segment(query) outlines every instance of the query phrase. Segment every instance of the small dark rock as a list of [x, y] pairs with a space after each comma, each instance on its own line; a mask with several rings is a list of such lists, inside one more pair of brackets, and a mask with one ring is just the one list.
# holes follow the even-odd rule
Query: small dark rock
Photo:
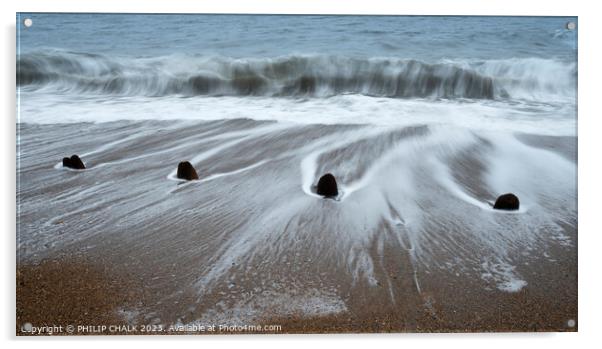
[[502, 195], [498, 197], [494, 205], [494, 209], [505, 210], [518, 210], [520, 205], [518, 197], [511, 193], [507, 193]]
[[337, 183], [335, 178], [332, 174], [328, 173], [320, 178], [318, 182], [317, 189], [317, 194], [326, 197], [337, 197], [338, 193]]
[[63, 167], [66, 167], [74, 169], [84, 169], [86, 168], [79, 156], [74, 154], [69, 158], [67, 157], [63, 158], [62, 163], [63, 163]]
[[84, 169], [86, 168], [84, 164], [78, 155], [72, 155], [71, 158], [71, 162], [75, 169]]
[[198, 180], [199, 178], [197, 173], [193, 166], [192, 166], [190, 162], [186, 161], [179, 163], [177, 171], [177, 177], [181, 179], [190, 180]]

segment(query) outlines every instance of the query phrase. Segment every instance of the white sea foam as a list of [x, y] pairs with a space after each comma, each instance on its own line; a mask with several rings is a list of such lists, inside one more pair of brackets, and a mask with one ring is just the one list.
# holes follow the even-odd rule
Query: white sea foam
[[446, 125], [477, 130], [489, 130], [499, 132], [520, 132], [549, 135], [576, 135], [576, 122], [574, 105], [546, 105], [511, 104], [493, 101], [465, 102], [458, 101], [406, 100], [349, 95], [305, 100], [289, 98], [239, 97], [200, 97], [190, 98], [168, 97], [153, 98], [145, 97], [124, 97], [109, 101], [95, 97], [91, 98], [71, 97], [30, 93], [22, 93], [21, 110], [18, 121], [45, 124], [79, 122], [105, 122], [121, 120], [205, 120], [242, 119], [269, 120], [306, 124], [366, 124], [390, 126], [406, 126], [419, 124]]
[[516, 273], [515, 268], [506, 262], [499, 260], [497, 261], [486, 261], [482, 263], [483, 271], [481, 278], [487, 282], [493, 282], [499, 290], [509, 292], [517, 292], [527, 285], [526, 281], [521, 279], [521, 277]]
[[282, 317], [301, 314], [305, 316], [321, 316], [340, 313], [348, 310], [345, 304], [334, 292], [314, 289], [310, 288], [299, 293], [295, 292], [291, 293], [282, 293], [267, 291], [250, 299], [239, 299], [233, 304], [229, 305], [223, 302], [218, 303], [215, 307], [206, 311], [201, 318], [188, 324], [189, 325], [195, 324], [206, 325], [214, 324], [229, 325], [251, 324], [265, 319], [266, 314], [272, 313]]

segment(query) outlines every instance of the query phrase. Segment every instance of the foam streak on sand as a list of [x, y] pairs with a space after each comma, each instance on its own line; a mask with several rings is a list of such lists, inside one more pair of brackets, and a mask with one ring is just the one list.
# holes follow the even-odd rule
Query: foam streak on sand
[[[270, 125], [263, 128], [255, 129], [245, 132], [236, 131], [236, 132], [224, 135], [226, 139], [234, 135], [235, 139], [208, 150], [193, 157], [191, 161], [193, 165], [197, 164], [208, 158], [218, 155], [226, 149], [236, 146], [242, 142], [254, 136], [260, 136], [270, 131], [274, 132], [283, 127], [282, 125], [276, 124], [274, 125]], [[171, 180], [182, 181], [176, 177], [177, 167], [166, 177]], [[240, 170], [232, 171], [232, 173], [238, 173]], [[221, 134], [218, 138], [224, 138]], [[241, 137], [235, 137], [237, 136], [243, 136]]]

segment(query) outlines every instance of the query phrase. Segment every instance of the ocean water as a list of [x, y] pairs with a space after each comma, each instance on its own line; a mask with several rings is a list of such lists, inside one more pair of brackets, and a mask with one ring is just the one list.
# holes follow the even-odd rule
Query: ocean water
[[[19, 120], [26, 122], [108, 121], [118, 119], [222, 119], [243, 117], [262, 120], [282, 120], [303, 123], [323, 123], [412, 124], [418, 122], [450, 123], [479, 128], [500, 128], [537, 133], [574, 135], [576, 127], [577, 30], [566, 30], [566, 23], [577, 18], [551, 17], [458, 17], [181, 15], [73, 14], [23, 14], [18, 15], [18, 87], [21, 97]], [[34, 24], [29, 29], [20, 24], [24, 18], [31, 18]], [[118, 112], [124, 104], [133, 106], [125, 114]], [[94, 106], [94, 115], [87, 113]]]
[[[576, 304], [576, 278], [577, 176], [577, 30], [565, 29], [572, 17], [271, 16], [218, 15], [22, 14], [17, 15], [17, 90], [18, 104], [17, 185], [18, 259], [46, 258], [64, 249], [79, 249], [115, 266], [128, 265], [154, 297], [144, 309], [124, 309], [158, 323], [237, 322], [302, 313], [309, 316], [346, 312], [370, 317], [379, 305], [383, 312], [396, 311], [398, 330], [410, 330], [421, 319], [415, 312], [448, 309], [451, 324], [461, 312], [470, 320], [476, 310], [484, 318], [502, 309], [516, 309], [517, 304], [492, 302], [493, 297], [530, 288], [543, 298], [563, 304], [538, 307], [543, 319], [574, 319], [576, 314], [562, 312], [565, 304]], [[340, 195], [333, 201], [316, 195], [316, 183], [325, 172], [335, 175]], [[492, 208], [495, 198], [509, 191], [520, 197], [520, 211], [503, 213]], [[189, 160], [199, 173], [199, 181], [184, 182], [175, 178], [178, 161]], [[61, 158], [78, 153], [88, 169], [78, 172], [62, 168]], [[22, 19], [33, 18], [33, 27], [24, 28]], [[445, 320], [445, 310], [436, 315]]]

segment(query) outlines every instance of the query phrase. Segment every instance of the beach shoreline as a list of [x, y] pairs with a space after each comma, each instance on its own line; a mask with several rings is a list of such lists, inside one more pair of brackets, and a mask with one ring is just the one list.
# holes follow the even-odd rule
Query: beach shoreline
[[[281, 325], [280, 333], [576, 331], [577, 307], [577, 233], [575, 181], [550, 173], [563, 182], [529, 181], [517, 187], [527, 208], [518, 214], [495, 213], [488, 204], [496, 196], [494, 186], [501, 178], [489, 174], [508, 159], [566, 171], [576, 164], [576, 137], [524, 136], [515, 137], [508, 157], [495, 146], [496, 134], [424, 126], [375, 128], [365, 125], [313, 125], [264, 122], [243, 119], [202, 122], [141, 121], [88, 124], [20, 124], [18, 185], [17, 336], [23, 323], [152, 326], [216, 324]], [[310, 191], [320, 173], [330, 170], [338, 177], [343, 195], [339, 201], [318, 198]], [[172, 173], [181, 160], [190, 160], [199, 173], [200, 181], [186, 183], [173, 178]], [[88, 168], [82, 171], [66, 170], [57, 165], [62, 157], [78, 152]], [[390, 178], [402, 178], [384, 189]], [[532, 157], [543, 157], [542, 163], [532, 161]], [[138, 332], [114, 332], [118, 334], [142, 334]], [[449, 178], [440, 168], [449, 168]]]

